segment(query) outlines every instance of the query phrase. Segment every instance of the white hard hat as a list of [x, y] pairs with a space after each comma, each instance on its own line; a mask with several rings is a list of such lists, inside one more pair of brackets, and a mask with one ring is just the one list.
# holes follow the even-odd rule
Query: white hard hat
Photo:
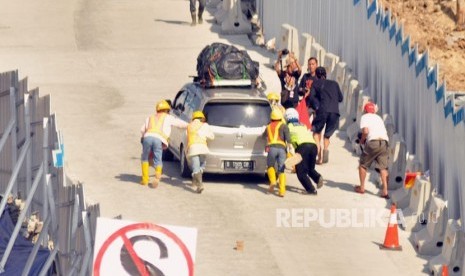
[[296, 109], [292, 108], [287, 108], [285, 112], [285, 116], [286, 120], [295, 119], [299, 119], [299, 115]]

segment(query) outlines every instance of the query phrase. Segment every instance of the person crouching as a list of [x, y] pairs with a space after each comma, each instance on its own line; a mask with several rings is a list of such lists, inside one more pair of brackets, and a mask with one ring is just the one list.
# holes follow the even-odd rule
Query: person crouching
[[311, 133], [307, 129], [307, 127], [299, 122], [299, 115], [297, 109], [290, 108], [286, 110], [285, 115], [289, 130], [291, 143], [296, 152], [300, 154], [302, 158], [302, 161], [296, 165], [296, 173], [299, 181], [305, 189], [305, 194], [317, 195], [317, 191], [310, 180], [313, 180], [316, 184], [318, 189], [323, 186], [323, 178], [315, 169], [316, 158], [318, 151], [316, 143]]

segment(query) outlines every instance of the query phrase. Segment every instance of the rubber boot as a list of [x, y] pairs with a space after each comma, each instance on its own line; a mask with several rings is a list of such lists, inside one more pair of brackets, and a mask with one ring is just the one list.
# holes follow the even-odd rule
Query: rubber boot
[[143, 185], [148, 185], [149, 179], [149, 162], [147, 161], [143, 162], [141, 162], [142, 176], [142, 178], [140, 184]]
[[271, 167], [267, 169], [267, 175], [270, 182], [269, 187], [269, 191], [270, 193], [274, 193], [274, 188], [276, 185], [276, 172], [274, 168], [275, 167]]
[[280, 197], [284, 197], [286, 190], [286, 177], [285, 173], [280, 173], [279, 176], [279, 195]]
[[192, 18], [191, 26], [195, 26], [196, 24], [196, 13], [191, 13], [191, 20]]
[[161, 178], [162, 172], [162, 167], [160, 166], [156, 166], [155, 171], [155, 181], [154, 179], [153, 183], [149, 184], [149, 187], [154, 189], [157, 188]]
[[203, 12], [199, 12], [198, 17], [198, 23], [201, 24], [203, 23], [203, 17], [202, 16]]
[[199, 173], [194, 174], [195, 183], [197, 187], [197, 188], [196, 192], [200, 194], [204, 189], [203, 184], [202, 173], [199, 172]]

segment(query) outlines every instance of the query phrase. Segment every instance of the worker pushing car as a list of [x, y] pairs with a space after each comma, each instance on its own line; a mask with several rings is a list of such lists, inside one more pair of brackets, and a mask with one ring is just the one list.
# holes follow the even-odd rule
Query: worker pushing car
[[318, 149], [314, 138], [305, 125], [299, 122], [299, 114], [297, 110], [292, 108], [286, 110], [285, 116], [287, 121], [290, 134], [290, 139], [293, 147], [296, 153], [300, 154], [302, 161], [296, 165], [296, 173], [299, 181], [305, 189], [304, 194], [317, 195], [317, 191], [310, 180], [313, 180], [319, 190], [323, 185], [323, 177], [315, 170], [315, 166]]
[[[156, 109], [156, 113], [146, 118], [145, 122], [141, 128], [141, 141], [143, 148], [141, 159], [142, 178], [140, 183], [143, 185], [149, 185], [150, 188], [156, 188], [158, 185], [161, 178], [163, 165], [162, 160], [163, 149], [167, 149], [168, 145], [169, 136], [171, 132], [171, 127], [174, 126], [182, 128], [186, 128], [188, 124], [181, 120], [176, 118], [169, 114], [171, 108], [169, 103], [164, 100], [157, 102]], [[149, 164], [148, 160], [151, 151], [154, 155], [155, 177], [153, 183], [149, 184]]]
[[[270, 194], [274, 192], [274, 188], [277, 184], [276, 173], [278, 172], [279, 188], [279, 196], [281, 197], [285, 196], [286, 186], [285, 164], [287, 147], [290, 145], [290, 136], [288, 127], [283, 121], [283, 113], [277, 109], [273, 109], [270, 117], [271, 121], [268, 125], [266, 129], [268, 143], [266, 150], [268, 154], [267, 157], [267, 173], [270, 183], [269, 190]], [[277, 162], [277, 172], [274, 167]]]
[[192, 121], [187, 127], [187, 152], [186, 156], [190, 159], [190, 161], [192, 168], [192, 186], [197, 187], [197, 193], [201, 193], [204, 189], [202, 177], [206, 164], [206, 156], [209, 152], [207, 144], [207, 139], [214, 140], [214, 134], [211, 130], [202, 111], [194, 111], [192, 117]]

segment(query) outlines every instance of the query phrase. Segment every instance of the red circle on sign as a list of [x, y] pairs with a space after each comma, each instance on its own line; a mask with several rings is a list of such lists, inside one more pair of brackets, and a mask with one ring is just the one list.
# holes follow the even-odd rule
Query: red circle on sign
[[95, 260], [93, 272], [95, 276], [100, 276], [100, 268], [103, 256], [107, 250], [110, 245], [119, 237], [125, 236], [126, 233], [131, 231], [144, 229], [147, 230], [153, 230], [157, 232], [160, 232], [165, 235], [172, 239], [175, 243], [181, 250], [186, 260], [189, 272], [188, 276], [193, 276], [193, 262], [192, 257], [187, 247], [174, 233], [167, 229], [158, 225], [153, 224], [149, 223], [139, 223], [135, 224], [132, 224], [124, 227], [115, 232], [102, 244], [101, 248], [98, 253]]

